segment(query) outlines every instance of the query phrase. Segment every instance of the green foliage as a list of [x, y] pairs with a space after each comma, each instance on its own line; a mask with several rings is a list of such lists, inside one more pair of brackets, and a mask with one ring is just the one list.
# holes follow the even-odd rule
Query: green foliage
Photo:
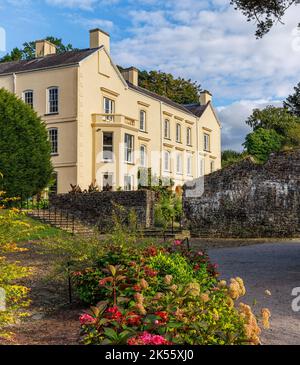
[[226, 150], [222, 152], [222, 168], [225, 168], [229, 166], [239, 162], [243, 160], [247, 155], [245, 152], [241, 153], [231, 150]]
[[252, 115], [247, 119], [246, 124], [253, 128], [254, 131], [260, 128], [269, 129], [273, 129], [279, 134], [285, 136], [288, 130], [296, 128], [300, 123], [300, 119], [291, 114], [287, 109], [283, 108], [279, 108], [272, 106], [268, 106], [262, 110], [258, 109], [254, 109]]
[[199, 94], [201, 90], [201, 86], [196, 82], [192, 82], [190, 79], [186, 80], [180, 77], [176, 78], [171, 74], [166, 73], [158, 71], [140, 71], [139, 74], [139, 85], [144, 88], [148, 90], [169, 98], [170, 99], [180, 104], [199, 103]]
[[[17, 226], [18, 231], [24, 235], [29, 234], [32, 229], [33, 228], [22, 220], [22, 215], [18, 210], [14, 209], [6, 211], [4, 214], [0, 208], [0, 288], [4, 289], [6, 298], [6, 309], [0, 312], [0, 338], [9, 337], [10, 333], [5, 330], [5, 326], [15, 323], [20, 318], [26, 315], [25, 309], [29, 303], [27, 296], [29, 290], [24, 286], [18, 285], [16, 281], [27, 277], [30, 273], [30, 269], [19, 265], [19, 263], [10, 261], [6, 258], [7, 254], [10, 254], [22, 251], [15, 243], [15, 231]], [[0, 205], [4, 204], [8, 202], [9, 198], [5, 198], [4, 193], [0, 191]]]
[[253, 132], [248, 135], [244, 144], [247, 152], [255, 157], [261, 162], [266, 161], [271, 152], [277, 152], [284, 148], [292, 148], [300, 146], [300, 118], [292, 114], [285, 108], [278, 108], [271, 106], [269, 106], [262, 110], [255, 109], [252, 115], [247, 119], [246, 123], [253, 128]]
[[[160, 291], [163, 285], [163, 278], [167, 275], [172, 275], [175, 280], [177, 284], [187, 284], [193, 282], [201, 281], [202, 287], [206, 289], [213, 283], [212, 277], [208, 273], [206, 264], [201, 265], [198, 270], [194, 270], [194, 268], [186, 257], [180, 253], [174, 253], [168, 254], [160, 252], [155, 256], [151, 257], [149, 261], [149, 266], [155, 270], [159, 272], [160, 275], [157, 290]], [[193, 263], [196, 265], [196, 262]]]
[[0, 169], [4, 176], [0, 183], [0, 189], [6, 191], [9, 196], [21, 196], [25, 198], [36, 194], [46, 187], [51, 177], [52, 172], [52, 168], [50, 160], [50, 147], [46, 128], [41, 120], [31, 108], [13, 94], [3, 89], [0, 89], [0, 133], [1, 137], [0, 152]]
[[296, 4], [296, 0], [231, 0], [230, 2], [236, 9], [241, 11], [243, 15], [247, 17], [248, 22], [252, 21], [257, 24], [256, 37], [261, 38], [270, 31], [274, 24], [278, 22], [282, 22], [283, 17], [289, 7]]
[[294, 88], [294, 94], [290, 95], [286, 100], [284, 103], [284, 107], [288, 109], [289, 112], [298, 117], [300, 117], [300, 81]]
[[244, 145], [248, 153], [256, 158], [259, 162], [263, 162], [267, 161], [268, 157], [269, 157], [270, 153], [280, 151], [284, 138], [275, 131], [276, 130], [259, 128], [254, 131], [246, 136], [246, 140]]
[[[98, 293], [100, 302], [93, 306], [80, 317], [82, 344], [101, 344], [120, 345], [149, 344], [155, 345], [178, 344], [202, 345], [207, 344], [236, 344], [257, 343], [259, 339], [255, 336], [259, 331], [253, 319], [249, 322], [249, 315], [253, 316], [251, 310], [241, 314], [239, 310], [234, 307], [230, 294], [232, 288], [223, 283], [218, 282], [215, 271], [209, 271], [210, 264], [207, 255], [202, 252], [194, 253], [186, 249], [180, 242], [176, 241], [174, 245], [165, 248], [152, 246], [146, 248], [134, 247], [127, 248], [114, 245], [105, 248], [102, 260], [107, 265], [100, 267], [94, 267], [74, 274], [77, 291], [86, 299], [92, 293], [93, 304], [97, 303], [97, 298], [94, 294], [100, 289]], [[244, 284], [238, 285], [238, 294], [236, 298], [245, 293]], [[250, 322], [253, 329], [246, 328]], [[93, 288], [89, 287], [91, 282], [95, 283]], [[120, 262], [116, 264], [117, 254]], [[131, 261], [127, 261], [131, 254]]]
[[[0, 59], [0, 63], [3, 62], [15, 61], [22, 60], [29, 60], [35, 58], [35, 41], [29, 41], [31, 42], [26, 42], [23, 44], [23, 48], [19, 49], [20, 48], [15, 48], [12, 50], [10, 54], [6, 54], [3, 58]], [[70, 44], [64, 45], [61, 39], [50, 36], [44, 38], [53, 44], [56, 45], [58, 54], [73, 50], [73, 46]]]

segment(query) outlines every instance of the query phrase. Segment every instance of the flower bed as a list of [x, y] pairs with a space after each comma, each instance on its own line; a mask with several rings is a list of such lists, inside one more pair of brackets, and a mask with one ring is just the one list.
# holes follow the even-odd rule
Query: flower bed
[[[191, 252], [177, 241], [168, 248], [152, 246], [147, 248], [127, 247], [120, 245], [108, 245], [106, 252], [94, 267], [73, 274], [76, 291], [84, 302], [93, 306], [80, 317], [82, 343], [87, 344], [167, 345], [178, 344], [203, 345], [208, 344], [258, 344], [261, 331], [250, 307], [242, 303], [236, 309], [235, 301], [245, 294], [245, 288], [241, 278], [232, 279], [228, 286], [226, 282], [217, 280], [216, 266], [212, 265], [204, 252]], [[264, 324], [268, 322], [267, 313], [264, 309]]]

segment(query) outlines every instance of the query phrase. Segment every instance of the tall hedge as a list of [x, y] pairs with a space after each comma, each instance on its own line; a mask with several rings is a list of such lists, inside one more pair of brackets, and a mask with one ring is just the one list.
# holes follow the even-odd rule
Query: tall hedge
[[0, 170], [3, 175], [3, 179], [0, 179], [0, 190], [6, 191], [8, 196], [20, 196], [27, 197], [32, 196], [42, 191], [47, 185], [51, 177], [52, 171], [50, 148], [46, 127], [35, 111], [16, 96], [2, 88], [0, 91]]

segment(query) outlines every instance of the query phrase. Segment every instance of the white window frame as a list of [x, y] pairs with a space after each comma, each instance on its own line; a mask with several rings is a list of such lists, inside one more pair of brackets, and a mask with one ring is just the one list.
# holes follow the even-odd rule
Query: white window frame
[[139, 122], [139, 127], [140, 131], [146, 132], [147, 120], [147, 112], [145, 110], [141, 109], [140, 111]]
[[204, 151], [210, 152], [210, 148], [211, 140], [210, 141], [211, 137], [210, 134], [206, 133], [204, 133]]
[[170, 151], [164, 151], [164, 171], [167, 172], [171, 172], [171, 155]]
[[182, 124], [178, 123], [176, 125], [176, 141], [177, 143], [181, 143], [181, 125]]
[[182, 155], [181, 153], [177, 153], [176, 158], [176, 174], [181, 175], [183, 174], [183, 160]]
[[[51, 147], [51, 155], [53, 156], [58, 155], [58, 128], [49, 128], [48, 131], [48, 136]], [[56, 136], [54, 140], [53, 132], [55, 132], [55, 133]]]
[[186, 138], [187, 136], [187, 141], [186, 141], [188, 146], [191, 146], [192, 144], [192, 131], [191, 127], [187, 127], [186, 134], [187, 132]]
[[[114, 159], [114, 133], [109, 131], [103, 131], [102, 136], [102, 160], [106, 162], [112, 162]], [[105, 134], [111, 134], [112, 136], [112, 145], [104, 144], [104, 138]], [[110, 148], [111, 146], [111, 158], [105, 158], [105, 151], [110, 151], [107, 149], [104, 148]]]
[[164, 122], [164, 138], [166, 139], [170, 139], [170, 121], [169, 119], [165, 119]]
[[143, 167], [147, 167], [147, 147], [145, 145], [141, 145], [140, 148], [140, 166]]
[[[34, 105], [34, 94], [33, 90], [29, 89], [24, 91], [23, 90], [22, 97], [22, 98], [25, 104], [29, 105], [32, 109]], [[29, 98], [28, 99], [28, 94], [31, 93], [31, 97]]]
[[187, 175], [189, 176], [193, 176], [193, 155], [190, 153], [188, 153], [187, 156]]
[[108, 121], [113, 121], [113, 114], [115, 114], [115, 100], [112, 99], [106, 96], [104, 96], [103, 99], [103, 113], [106, 114], [112, 114], [110, 115], [105, 115], [104, 119]]
[[[126, 133], [125, 132], [124, 141], [124, 148], [125, 158], [124, 158], [126, 163], [133, 164], [134, 162], [134, 136], [130, 134]], [[128, 143], [130, 141], [132, 142], [130, 146]], [[126, 138], [128, 137], [129, 139], [127, 140]]]
[[[59, 87], [55, 86], [51, 87], [50, 86], [47, 90], [47, 114], [58, 114], [59, 112]], [[57, 99], [55, 100], [51, 95], [54, 90], [55, 90], [57, 91], [56, 96], [57, 94]]]
[[215, 170], [215, 162], [216, 161], [212, 160], [210, 162], [210, 171], [212, 174]]
[[[134, 189], [134, 176], [129, 174], [125, 174], [124, 177], [124, 190], [127, 191], [133, 191]], [[130, 181], [128, 185], [126, 179], [130, 179]], [[130, 188], [127, 187], [130, 185]]]

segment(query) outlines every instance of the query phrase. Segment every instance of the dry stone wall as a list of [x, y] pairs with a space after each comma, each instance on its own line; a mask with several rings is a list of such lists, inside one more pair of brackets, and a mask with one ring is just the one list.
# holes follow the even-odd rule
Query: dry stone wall
[[205, 177], [204, 188], [204, 194], [198, 198], [187, 198], [185, 192], [183, 202], [185, 215], [192, 232], [198, 236], [223, 237], [300, 237], [300, 150], [283, 152], [271, 155], [269, 161], [263, 165], [257, 165], [249, 158], [237, 164], [209, 175]]
[[[136, 214], [138, 227], [149, 228], [154, 224], [154, 213], [155, 193], [147, 190], [139, 190], [141, 191], [119, 192], [105, 192], [83, 193], [76, 193], [62, 194], [51, 196], [50, 201], [51, 207], [66, 211], [74, 215], [82, 221], [92, 225], [97, 225], [101, 231], [107, 231], [111, 229], [113, 222], [113, 212], [121, 216], [121, 218], [125, 223], [128, 218], [130, 211], [134, 211]], [[119, 205], [124, 209], [118, 209]]]

